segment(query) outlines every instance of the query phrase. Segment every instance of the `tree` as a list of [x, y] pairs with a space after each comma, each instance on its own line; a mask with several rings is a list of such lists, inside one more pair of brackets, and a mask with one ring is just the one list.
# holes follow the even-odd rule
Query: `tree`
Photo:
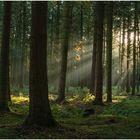
[[107, 2], [107, 37], [106, 39], [107, 43], [106, 54], [107, 52], [106, 59], [106, 74], [107, 76], [106, 78], [107, 82], [106, 80], [107, 86], [107, 102], [112, 102], [112, 34], [113, 18], [113, 2]]
[[[95, 77], [96, 63], [96, 52], [97, 54], [96, 50], [97, 46], [96, 47], [97, 33], [96, 35], [97, 31], [97, 27], [96, 29], [97, 25], [97, 18], [94, 18], [94, 28], [93, 43], [93, 48], [92, 57], [92, 61], [91, 76], [90, 89], [90, 93], [93, 93], [91, 94], [95, 93]], [[96, 10], [95, 8], [94, 13], [96, 16]]]
[[133, 48], [133, 72], [132, 73], [133, 77], [131, 78], [133, 78], [132, 85], [132, 95], [135, 95], [135, 91], [136, 77], [136, 28], [137, 30], [136, 25], [137, 21], [136, 23], [137, 15], [137, 2], [135, 2], [135, 6], [134, 19], [134, 35]]
[[58, 90], [59, 97], [57, 98], [57, 102], [61, 102], [65, 100], [65, 89], [66, 81], [67, 65], [67, 61], [68, 53], [69, 43], [70, 27], [71, 12], [71, 8], [72, 4], [69, 2], [64, 2], [64, 20], [63, 31], [64, 29], [63, 34], [62, 49], [61, 67], [60, 74], [59, 88], [58, 86], [59, 89]]
[[97, 31], [96, 36], [97, 34], [96, 42], [97, 44], [96, 45], [97, 49], [96, 54], [96, 63], [95, 78], [95, 99], [94, 103], [97, 104], [102, 104], [102, 97], [103, 83], [102, 68], [103, 70], [102, 65], [102, 58], [103, 42], [103, 29], [104, 13], [104, 2], [96, 2], [96, 6], [95, 7], [96, 13], [95, 17], [97, 21], [97, 27], [96, 25], [97, 30], [96, 28]]
[[131, 22], [130, 15], [128, 15], [127, 22], [127, 69], [126, 82], [126, 92], [129, 93], [130, 91], [130, 42], [131, 44], [130, 35], [130, 26]]
[[31, 39], [30, 58], [30, 66], [29, 87], [29, 97], [30, 101], [29, 106], [29, 114], [24, 124], [28, 126], [29, 125], [49, 126], [55, 126], [56, 124], [56, 122], [53, 117], [51, 111], [48, 96], [48, 88], [47, 69], [47, 55], [46, 57], [47, 51], [47, 2], [32, 2], [32, 25], [31, 34], [32, 38]]
[[83, 35], [83, 2], [81, 2], [80, 9], [80, 38], [82, 41]]
[[[123, 70], [124, 66], [123, 68], [124, 63], [124, 59], [125, 49], [125, 34], [126, 26], [126, 22], [125, 13], [123, 13], [123, 27], [122, 32], [123, 32], [122, 36], [122, 40], [121, 51], [121, 80], [122, 78], [121, 85], [121, 91], [124, 91], [124, 87], [125, 89], [124, 84], [125, 80], [123, 79], [125, 78], [123, 74], [124, 74], [124, 68]], [[125, 9], [125, 6], [124, 7]]]
[[11, 38], [10, 43], [11, 41], [10, 54], [10, 67], [11, 85], [11, 90], [13, 90], [13, 86], [17, 88], [14, 90], [21, 90], [25, 85], [26, 83], [26, 87], [28, 86], [29, 78], [28, 79], [29, 73], [29, 51], [30, 38], [31, 22], [31, 2], [24, 2], [20, 1], [22, 2], [13, 2], [12, 5], [12, 14], [11, 33]]
[[2, 40], [1, 55], [1, 59], [0, 76], [0, 111], [5, 112], [9, 111], [8, 102], [9, 86], [10, 88], [9, 83], [9, 55], [10, 43], [9, 45], [10, 39], [10, 30], [11, 14], [11, 2], [4, 2], [4, 10], [3, 25]]
[[20, 48], [21, 46], [20, 50], [21, 48], [20, 55], [21, 60], [20, 64], [20, 68], [19, 81], [19, 88], [22, 89], [23, 89], [24, 85], [24, 63], [25, 55], [26, 41], [25, 43], [26, 39], [25, 36], [26, 38], [26, 27], [27, 29], [26, 24], [26, 2], [22, 2], [22, 6], [21, 4], [23, 10], [22, 15], [22, 33], [21, 40], [21, 44]]

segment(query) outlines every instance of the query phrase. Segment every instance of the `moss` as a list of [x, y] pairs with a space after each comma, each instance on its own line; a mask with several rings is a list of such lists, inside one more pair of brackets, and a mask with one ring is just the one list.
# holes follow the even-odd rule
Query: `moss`
[[[81, 102], [77, 100], [84, 97], [79, 97], [73, 100], [69, 101], [69, 104], [65, 105], [51, 104], [52, 110], [54, 116], [61, 126], [54, 128], [48, 128], [32, 129], [28, 130], [20, 127], [27, 115], [28, 111], [28, 96], [22, 96], [24, 97], [16, 96], [12, 96], [12, 103], [9, 104], [11, 110], [15, 113], [0, 114], [0, 138], [33, 138], [31, 139], [39, 138], [37, 139], [44, 138], [52, 139], [59, 138], [57, 139], [64, 138], [93, 138], [91, 139], [98, 138], [102, 139], [107, 138], [113, 138], [111, 139], [120, 138], [133, 138], [137, 139], [140, 138], [140, 117], [139, 119], [140, 111], [140, 98], [133, 97], [125, 98], [118, 97], [114, 97], [115, 99], [120, 101], [111, 104], [107, 104], [104, 106], [97, 106], [90, 104], [95, 110], [96, 113], [84, 118], [82, 115], [83, 111], [86, 106], [85, 102]], [[120, 99], [121, 98], [121, 102]]]

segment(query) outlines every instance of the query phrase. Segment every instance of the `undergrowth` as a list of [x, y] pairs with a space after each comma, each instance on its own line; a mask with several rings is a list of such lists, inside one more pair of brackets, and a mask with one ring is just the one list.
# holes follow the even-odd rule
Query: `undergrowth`
[[[112, 139], [119, 138], [140, 138], [140, 98], [138, 97], [117, 96], [113, 96], [113, 104], [107, 104], [106, 102], [104, 106], [92, 105], [92, 103], [94, 96], [88, 93], [85, 93], [85, 96], [77, 94], [78, 95], [74, 94], [67, 97], [68, 104], [63, 105], [51, 103], [52, 112], [54, 117], [61, 126], [56, 128], [47, 128], [39, 130], [33, 129], [35, 130], [24, 130], [20, 128], [21, 125], [27, 117], [29, 100], [27, 94], [23, 95], [12, 95], [12, 101], [13, 102], [9, 103], [12, 113], [0, 114], [0, 138], [5, 138], [3, 139], [10, 138], [101, 138], [99, 139], [108, 138], [114, 138]], [[86, 117], [83, 117], [84, 111], [87, 107], [91, 107], [95, 110], [95, 114], [90, 114]], [[52, 101], [56, 99], [56, 94], [52, 94], [49, 96]], [[104, 94], [104, 101], [106, 97]]]

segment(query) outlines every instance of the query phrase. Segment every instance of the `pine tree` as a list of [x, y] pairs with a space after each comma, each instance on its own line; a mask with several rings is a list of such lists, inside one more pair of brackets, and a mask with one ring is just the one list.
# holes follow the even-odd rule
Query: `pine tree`
[[69, 46], [69, 42], [70, 28], [71, 11], [71, 7], [73, 5], [69, 2], [64, 2], [64, 23], [63, 28], [64, 26], [63, 31], [64, 29], [63, 34], [62, 49], [61, 67], [60, 74], [60, 78], [58, 90], [59, 97], [57, 98], [57, 102], [63, 102], [65, 99], [65, 90], [66, 80], [67, 66], [68, 50]]
[[49, 126], [55, 126], [56, 124], [56, 122], [53, 117], [51, 111], [48, 96], [48, 88], [47, 69], [47, 60], [46, 62], [47, 54], [46, 56], [47, 52], [47, 2], [32, 2], [32, 27], [31, 32], [32, 40], [31, 38], [30, 58], [30, 65], [29, 90], [29, 114], [24, 124], [25, 125], [30, 125]]
[[107, 43], [106, 54], [107, 52], [106, 59], [106, 70], [107, 74], [106, 72], [107, 76], [106, 78], [107, 82], [106, 80], [107, 86], [107, 102], [112, 102], [112, 34], [113, 18], [113, 2], [107, 2]]
[[10, 31], [11, 15], [11, 2], [6, 2], [5, 0], [4, 5], [4, 12], [3, 25], [2, 40], [1, 55], [1, 59], [0, 76], [0, 110], [1, 112], [5, 112], [9, 111], [8, 102], [9, 89], [10, 85], [9, 80], [10, 82], [9, 77], [9, 55], [10, 43], [9, 45], [10, 41]]
[[103, 73], [102, 63], [102, 59], [103, 43], [103, 29], [104, 13], [104, 2], [96, 2], [96, 13], [95, 17], [97, 21], [97, 31], [96, 35], [97, 35], [96, 41], [97, 45], [96, 48], [97, 46], [96, 57], [96, 63], [95, 78], [96, 76], [95, 81], [95, 99], [94, 103], [97, 104], [102, 104], [102, 100], [103, 80], [102, 71]]

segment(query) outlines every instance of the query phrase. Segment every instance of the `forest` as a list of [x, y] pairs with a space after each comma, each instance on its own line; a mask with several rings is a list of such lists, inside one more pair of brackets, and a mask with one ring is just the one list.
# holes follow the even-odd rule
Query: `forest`
[[46, 1], [0, 1], [0, 138], [3, 139], [107, 139], [140, 139], [140, 47], [140, 1]]

